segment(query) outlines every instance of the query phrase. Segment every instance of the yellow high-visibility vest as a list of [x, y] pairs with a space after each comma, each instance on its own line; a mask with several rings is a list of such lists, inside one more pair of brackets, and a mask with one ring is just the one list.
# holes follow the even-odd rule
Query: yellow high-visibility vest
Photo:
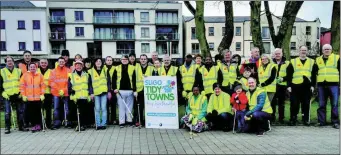
[[311, 82], [311, 74], [314, 62], [314, 60], [307, 57], [306, 59], [307, 59], [303, 66], [303, 64], [302, 63], [299, 57], [297, 58], [291, 60], [292, 67], [293, 65], [294, 71], [293, 76], [292, 83], [296, 84], [300, 84], [303, 83], [303, 76], [306, 76]]
[[174, 66], [170, 66], [170, 69], [169, 69], [167, 74], [166, 71], [163, 65], [160, 69], [159, 67], [159, 71], [161, 71], [157, 73], [159, 73], [159, 76], [176, 76], [176, 75], [178, 68]]
[[206, 66], [202, 66], [200, 70], [200, 71], [202, 75], [203, 82], [205, 94], [209, 94], [214, 92], [212, 86], [213, 88], [213, 84], [217, 82], [218, 74], [219, 67], [217, 66], [212, 66], [210, 69], [210, 71], [206, 71], [208, 70], [204, 67]]
[[70, 81], [72, 85], [72, 90], [76, 91], [75, 92], [74, 97], [77, 99], [88, 99], [89, 96], [88, 85], [89, 74], [83, 71], [80, 77], [76, 72], [73, 73], [71, 73], [70, 76], [71, 81]]
[[223, 79], [222, 86], [224, 86], [233, 85], [236, 80], [237, 82], [237, 72], [236, 74], [237, 66], [233, 64], [232, 64], [229, 66], [226, 65], [222, 63], [220, 67], [221, 70], [223, 75]]
[[91, 68], [88, 72], [91, 76], [92, 82], [92, 84], [94, 95], [99, 95], [105, 92], [108, 92], [107, 78], [107, 74], [106, 70], [102, 68], [101, 73], [100, 71], [100, 76], [97, 72], [95, 68]]
[[144, 86], [144, 76], [152, 76], [153, 68], [152, 66], [146, 66], [147, 68], [144, 74], [143, 74], [141, 66], [139, 63], [136, 63], [135, 69], [136, 75], [136, 88], [137, 92], [141, 92], [143, 90]]
[[[116, 83], [117, 85], [117, 90], [120, 90], [121, 72], [122, 74], [122, 65], [120, 65], [116, 67], [117, 77]], [[133, 87], [132, 78], [132, 76], [135, 70], [135, 67], [132, 65], [128, 65], [128, 73], [130, 80], [131, 87]]]
[[251, 96], [249, 90], [246, 94], [249, 102], [249, 109], [251, 110], [255, 108], [257, 104], [257, 98], [261, 93], [265, 93], [266, 97], [265, 95], [266, 100], [265, 98], [265, 103], [262, 109], [262, 111], [268, 113], [268, 114], [272, 114], [273, 111], [269, 100], [267, 94], [264, 89], [260, 88], [256, 88], [255, 92], [254, 92]]
[[[266, 80], [270, 78], [272, 69], [276, 66], [275, 64], [271, 63], [270, 63], [267, 65], [265, 70], [263, 69], [263, 65], [258, 68], [258, 73], [259, 81], [260, 83], [264, 83]], [[276, 78], [271, 84], [263, 88], [267, 92], [276, 92]]]
[[[290, 63], [289, 61], [285, 61], [285, 63], [281, 65], [280, 70], [278, 76], [279, 77], [283, 78], [284, 77], [287, 75], [287, 68]], [[286, 86], [287, 84], [287, 82], [282, 82], [278, 84], [281, 85]], [[278, 71], [279, 66], [280, 65], [276, 64], [276, 68]]]
[[216, 94], [212, 94], [210, 97], [207, 109], [207, 113], [211, 113], [214, 109], [215, 110], [218, 112], [218, 115], [225, 112], [231, 113], [232, 108], [230, 102], [230, 95], [224, 92], [221, 92], [218, 97]]
[[332, 53], [328, 58], [326, 62], [327, 63], [324, 63], [323, 56], [318, 57], [316, 60], [316, 61], [318, 68], [317, 82], [325, 82], [323, 81], [330, 82], [339, 82], [339, 74], [340, 74], [337, 68], [337, 67], [339, 64], [337, 63], [339, 59], [339, 55], [336, 55]]
[[[188, 102], [190, 104], [191, 114], [195, 116], [196, 117], [198, 117], [202, 110], [202, 107], [205, 102], [207, 102], [207, 97], [204, 95], [199, 95], [197, 98], [197, 100], [194, 99], [194, 96], [191, 96]], [[205, 117], [204, 117], [200, 120], [205, 121], [206, 121]]]
[[195, 81], [196, 70], [196, 66], [192, 64], [191, 65], [190, 67], [187, 71], [187, 67], [186, 69], [185, 65], [180, 66], [180, 69], [179, 70], [182, 77], [182, 80], [184, 91], [191, 91]]
[[239, 83], [243, 84], [242, 85], [242, 89], [246, 91], [250, 90], [249, 89], [248, 80], [245, 78], [241, 78], [239, 81]]
[[[43, 74], [44, 79], [44, 83], [46, 87], [45, 94], [51, 94], [51, 89], [48, 82], [49, 80], [50, 75], [51, 71], [50, 69], [47, 69], [44, 75]], [[39, 73], [41, 73], [41, 71], [39, 67], [37, 71]]]
[[1, 70], [1, 75], [3, 79], [3, 87], [5, 92], [10, 96], [15, 94], [19, 94], [19, 82], [21, 74], [21, 70], [17, 68], [14, 68], [12, 72], [12, 74], [6, 67], [2, 69]]

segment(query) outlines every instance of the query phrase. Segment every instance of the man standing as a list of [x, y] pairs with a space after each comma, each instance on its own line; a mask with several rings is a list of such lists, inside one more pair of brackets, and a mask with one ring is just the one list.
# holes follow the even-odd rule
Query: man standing
[[206, 96], [209, 101], [211, 94], [215, 93], [214, 92], [212, 86], [215, 83], [221, 84], [223, 80], [223, 75], [221, 71], [218, 66], [213, 65], [211, 56], [207, 56], [205, 60], [205, 65], [200, 68], [202, 69], [199, 70], [203, 78], [203, 83], [204, 91], [200, 93], [207, 95]]
[[[112, 95], [111, 98], [112, 99], [108, 99], [107, 104], [108, 104], [107, 109], [108, 113], [107, 117], [108, 123], [109, 124], [117, 125], [116, 114], [116, 108], [117, 100], [116, 95]], [[105, 63], [104, 67], [107, 71], [110, 76], [110, 80], [112, 80], [113, 74], [115, 70], [115, 66], [113, 66], [113, 60], [111, 56], [107, 56], [105, 59]], [[111, 119], [109, 119], [109, 114], [110, 112]], [[108, 90], [112, 93], [110, 94], [113, 94], [112, 90]], [[111, 106], [111, 110], [109, 110], [109, 106]], [[110, 81], [111, 83], [114, 81]]]
[[7, 56], [5, 59], [6, 67], [0, 70], [0, 91], [4, 100], [5, 108], [5, 134], [9, 134], [10, 132], [11, 120], [11, 114], [12, 112], [11, 105], [15, 105], [16, 106], [17, 118], [18, 126], [20, 131], [28, 131], [27, 127], [24, 120], [25, 110], [25, 106], [22, 102], [20, 98], [19, 83], [20, 78], [22, 75], [21, 69], [15, 68], [14, 63], [14, 59], [11, 57]]
[[118, 99], [119, 117], [119, 124], [122, 129], [125, 125], [132, 126], [132, 119], [131, 114], [133, 107], [134, 100], [134, 96], [137, 97], [136, 86], [136, 78], [135, 67], [131, 65], [129, 65], [128, 57], [129, 56], [125, 55], [121, 58], [121, 65], [117, 66], [115, 71], [114, 72], [112, 80], [112, 87]]
[[303, 116], [303, 121], [304, 125], [309, 126], [310, 124], [309, 119], [310, 121], [310, 102], [313, 90], [316, 83], [317, 66], [314, 61], [314, 60], [307, 57], [307, 47], [302, 45], [299, 49], [299, 57], [291, 60], [291, 62], [288, 67], [287, 71], [288, 81], [288, 91], [291, 92], [292, 97], [292, 101], [290, 107], [290, 114], [291, 116], [289, 125], [295, 126], [297, 121], [297, 117], [299, 110], [299, 106], [301, 102], [302, 105], [301, 109]]
[[271, 59], [269, 55], [263, 54], [261, 58], [262, 63], [260, 67], [258, 69], [258, 75], [260, 84], [258, 85], [261, 87], [266, 91], [270, 102], [271, 102], [273, 98], [276, 91], [276, 65], [272, 63], [271, 64]]
[[[148, 59], [147, 55], [143, 54], [141, 54], [140, 57], [140, 63], [136, 63], [135, 73], [136, 75], [136, 87], [137, 97], [137, 101], [140, 107], [139, 108], [137, 104], [134, 104], [133, 109], [134, 107], [134, 118], [135, 126], [137, 127], [144, 126], [144, 116], [143, 118], [144, 110], [144, 77], [148, 76], [152, 76], [153, 68], [152, 66], [148, 66], [147, 62], [148, 60]], [[138, 121], [139, 117], [141, 120], [141, 122]], [[140, 110], [140, 112], [137, 111]], [[140, 116], [137, 115], [140, 114]]]
[[152, 61], [148, 63], [149, 66], [153, 66], [154, 64], [155, 59], [156, 60], [160, 60], [158, 58], [158, 53], [155, 51], [151, 53], [152, 57]]
[[331, 120], [334, 128], [339, 129], [339, 114], [338, 109], [339, 91], [340, 87], [339, 85], [340, 63], [340, 59], [339, 55], [334, 55], [336, 54], [331, 53], [332, 49], [331, 45], [327, 44], [326, 44], [322, 47], [323, 53], [324, 54], [316, 59], [316, 63], [318, 67], [317, 81], [319, 100], [319, 107], [317, 111], [318, 117], [319, 126], [323, 126], [326, 125], [326, 107], [328, 98], [330, 98], [331, 106], [332, 107], [331, 112]]
[[[59, 128], [61, 124], [61, 118], [64, 118], [65, 123], [68, 128], [72, 128], [71, 123], [66, 120], [68, 120], [69, 112], [69, 108], [68, 103], [69, 99], [68, 90], [68, 74], [71, 73], [71, 70], [65, 66], [65, 59], [59, 56], [58, 61], [58, 66], [53, 70], [51, 72], [49, 80], [49, 84], [51, 88], [51, 92], [53, 96], [54, 106], [54, 126], [50, 129], [54, 130]], [[61, 115], [61, 107], [60, 100], [62, 100], [64, 104], [64, 116]]]
[[240, 69], [240, 73], [243, 74], [244, 70], [245, 67], [247, 66], [251, 68], [251, 77], [255, 77], [258, 82], [258, 77], [257, 70], [258, 68], [261, 64], [259, 49], [258, 47], [253, 47], [251, 50], [251, 58], [246, 60], [242, 63], [242, 65]]
[[43, 102], [43, 108], [45, 109], [46, 113], [46, 126], [49, 128], [51, 128], [51, 123], [52, 121], [51, 116], [52, 100], [51, 89], [48, 82], [50, 75], [51, 70], [48, 67], [48, 63], [47, 59], [41, 59], [40, 62], [40, 67], [37, 71], [37, 72], [42, 74], [44, 79], [45, 88], [45, 92], [44, 97], [45, 95], [45, 100]]
[[273, 110], [272, 117], [272, 121], [270, 122], [274, 122], [276, 119], [276, 107], [278, 104], [278, 115], [279, 115], [278, 119], [279, 123], [283, 124], [284, 122], [284, 109], [285, 109], [284, 105], [285, 97], [287, 86], [287, 68], [290, 62], [285, 60], [287, 59], [284, 57], [283, 56], [282, 49], [278, 48], [276, 48], [274, 53], [275, 57], [272, 62], [276, 64], [277, 71], [276, 76], [276, 92], [271, 104]]
[[226, 93], [228, 93], [231, 97], [233, 93], [234, 92], [233, 87], [234, 83], [237, 82], [237, 77], [239, 76], [239, 72], [238, 65], [234, 64], [232, 64], [231, 59], [231, 51], [230, 51], [227, 49], [223, 51], [224, 53], [224, 60], [222, 64], [221, 62], [220, 69], [223, 75], [222, 90]]
[[195, 57], [195, 66], [198, 70], [199, 67], [199, 70], [202, 65], [203, 65], [202, 62], [203, 57], [199, 54], [196, 54]]

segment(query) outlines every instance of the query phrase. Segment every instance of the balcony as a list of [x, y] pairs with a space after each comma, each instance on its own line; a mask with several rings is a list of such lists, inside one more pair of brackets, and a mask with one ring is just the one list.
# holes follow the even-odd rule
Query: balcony
[[126, 18], [122, 17], [104, 16], [94, 16], [93, 19], [93, 23], [96, 24], [134, 24], [135, 22], [135, 21], [134, 17], [130, 17]]
[[64, 24], [65, 22], [65, 16], [49, 16], [49, 23], [52, 24]]
[[135, 38], [135, 34], [133, 33], [118, 33], [108, 34], [98, 33], [94, 33], [94, 40], [102, 40], [106, 41], [121, 40], [134, 40]]
[[175, 40], [179, 40], [179, 34], [177, 33], [156, 33], [156, 40], [161, 41]]
[[64, 49], [52, 49], [51, 52], [51, 54], [56, 55], [60, 55], [62, 50]]
[[133, 49], [117, 49], [117, 54], [123, 54], [121, 55], [126, 54], [135, 53], [135, 50]]
[[179, 19], [177, 18], [168, 18], [170, 19], [166, 18], [155, 18], [155, 23], [158, 25], [178, 25], [179, 23]]
[[51, 32], [53, 33], [49, 33], [49, 37], [50, 41], [65, 41], [66, 39], [66, 33], [64, 32]]

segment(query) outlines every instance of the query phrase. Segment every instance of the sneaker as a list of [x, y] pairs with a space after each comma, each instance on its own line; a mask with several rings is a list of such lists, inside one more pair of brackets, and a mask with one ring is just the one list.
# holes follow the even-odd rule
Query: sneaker
[[263, 136], [264, 134], [264, 132], [262, 130], [261, 132], [257, 132], [257, 136]]
[[124, 128], [125, 127], [124, 124], [120, 124], [120, 126], [119, 124], [120, 128]]
[[315, 127], [320, 127], [327, 126], [323, 123], [319, 123], [315, 124]]
[[135, 123], [135, 127], [137, 128], [141, 125], [138, 123], [139, 122]]
[[303, 124], [305, 126], [310, 126], [310, 122], [304, 121]]
[[333, 126], [333, 128], [338, 129], [339, 129], [339, 124], [335, 123]]
[[19, 126], [19, 131], [21, 131], [26, 132], [30, 130], [28, 128], [20, 127]]
[[106, 126], [102, 126], [102, 128], [100, 129], [105, 130], [106, 128]]
[[101, 130], [102, 128], [102, 126], [97, 126], [96, 130]]
[[5, 134], [9, 134], [10, 132], [10, 128], [6, 128], [5, 130]]

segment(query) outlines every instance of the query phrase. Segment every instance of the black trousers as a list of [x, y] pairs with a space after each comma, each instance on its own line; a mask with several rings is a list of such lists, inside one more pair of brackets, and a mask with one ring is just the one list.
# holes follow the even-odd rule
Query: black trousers
[[207, 114], [206, 118], [208, 122], [210, 122], [215, 126], [214, 129], [220, 129], [229, 128], [231, 129], [233, 125], [232, 126], [232, 122], [234, 118], [232, 114], [225, 112], [222, 113], [218, 115], [217, 111], [216, 113], [215, 111], [214, 113], [215, 109], [212, 113]]
[[86, 124], [86, 122], [88, 115], [86, 112], [87, 104], [89, 104], [87, 100], [88, 99], [79, 99], [77, 100], [76, 109], [77, 125], [78, 127], [78, 122], [77, 109], [78, 107], [79, 113], [80, 126], [85, 126]]
[[42, 124], [42, 113], [41, 115], [42, 102], [40, 101], [28, 101], [27, 104], [27, 109], [29, 121], [30, 122], [32, 126], [39, 125], [41, 126]]
[[[83, 117], [85, 118], [84, 121], [83, 121], [86, 126], [90, 126], [95, 124], [95, 117], [94, 108], [95, 106], [93, 101], [88, 102], [86, 99], [86, 101], [84, 105], [83, 103], [82, 107], [84, 111], [84, 113], [85, 113], [87, 114]], [[82, 102], [84, 102], [83, 100]]]
[[51, 127], [52, 123], [52, 95], [50, 94], [46, 94], [44, 95], [45, 97], [45, 101], [44, 99], [43, 107], [45, 111], [46, 115], [45, 118], [46, 116], [45, 120], [47, 127]]
[[274, 120], [277, 118], [275, 116], [276, 112], [276, 106], [278, 106], [278, 113], [279, 115], [278, 120], [283, 120], [284, 118], [284, 113], [285, 105], [284, 107], [286, 92], [287, 87], [282, 85], [277, 85], [276, 88], [276, 92], [274, 97], [271, 103], [271, 105], [273, 110], [272, 117], [270, 117]]
[[142, 92], [139, 92], [137, 97], [137, 101], [134, 102], [137, 102], [136, 104], [134, 103], [133, 107], [134, 111], [133, 114], [134, 116], [134, 120], [133, 120], [135, 123], [139, 122], [138, 109], [138, 104], [139, 104], [140, 113], [141, 125], [145, 125], [144, 112], [145, 101], [143, 100], [145, 99], [144, 96], [144, 91], [140, 91]]
[[309, 118], [309, 113], [311, 94], [310, 86], [308, 85], [293, 85], [292, 88], [292, 94], [291, 92], [292, 97], [292, 101], [290, 107], [290, 116], [291, 114], [290, 120], [296, 122], [297, 120], [297, 116], [299, 112], [299, 109], [301, 103], [301, 105], [302, 114], [304, 114], [303, 118], [302, 118], [304, 122], [308, 122]]
[[[112, 97], [110, 100], [108, 98], [107, 103], [107, 122], [109, 122], [109, 124], [114, 123], [112, 122], [117, 121], [116, 111], [117, 103], [117, 99], [116, 95], [112, 92], [111, 91]], [[111, 109], [109, 108], [110, 106], [111, 108]]]

